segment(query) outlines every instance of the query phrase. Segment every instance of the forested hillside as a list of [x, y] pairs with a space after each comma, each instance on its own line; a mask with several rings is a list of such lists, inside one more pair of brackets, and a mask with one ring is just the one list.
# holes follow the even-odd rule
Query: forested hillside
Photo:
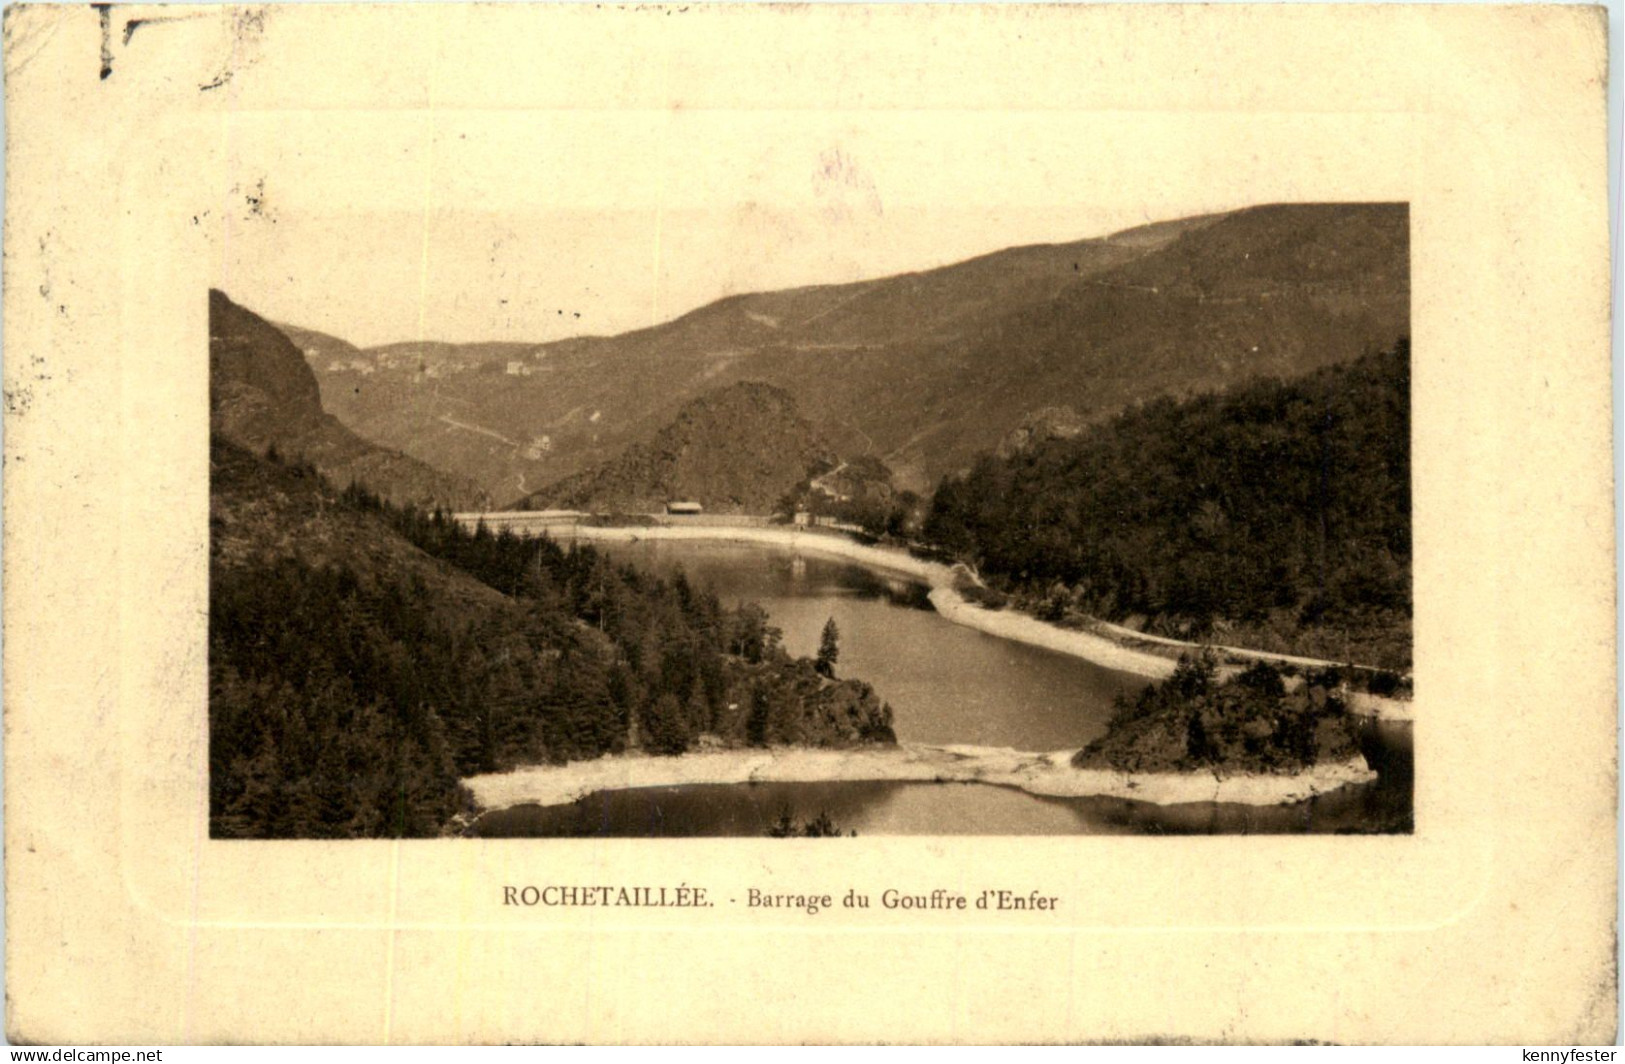
[[338, 492], [308, 464], [265, 459], [218, 438], [211, 445], [210, 768], [211, 832], [217, 837], [423, 836], [444, 833], [467, 803], [458, 777], [528, 763], [588, 758], [629, 748], [675, 754], [698, 742], [836, 744], [891, 741], [890, 712], [864, 683], [821, 676], [811, 660], [791, 660], [759, 607], [728, 608], [682, 579], [660, 580], [614, 564], [595, 550], [463, 529], [443, 515], [387, 505], [358, 487]]
[[1400, 669], [1410, 667], [1411, 557], [1409, 343], [1403, 340], [1393, 349], [1293, 381], [1261, 380], [1213, 396], [1148, 402], [1073, 438], [1051, 438], [1002, 457], [983, 456], [967, 475], [942, 480], [925, 523], [925, 538], [976, 563], [985, 577], [1046, 619], [1079, 622], [1090, 614], [1166, 635], [1220, 641]]
[[1133, 773], [1218, 769], [1228, 772], [1294, 772], [1322, 763], [1349, 759], [1360, 753], [1357, 724], [1344, 703], [1336, 670], [1291, 679], [1291, 688], [1280, 670], [1260, 661], [1227, 681], [1218, 680], [1215, 657], [1209, 652], [1181, 659], [1169, 680], [1144, 687], [1136, 696], [1118, 696], [1108, 733], [1074, 755], [1072, 765], [1082, 768], [1104, 768]]
[[742, 381], [763, 381], [785, 390], [840, 455], [877, 457], [896, 473], [896, 487], [923, 490], [997, 445], [1022, 419], [1045, 407], [1069, 407], [1083, 422], [1097, 422], [1140, 400], [1211, 392], [1263, 374], [1289, 378], [1353, 358], [1406, 332], [1409, 320], [1409, 236], [1406, 204], [1272, 204], [1162, 223], [1094, 239], [1007, 249], [939, 268], [852, 283], [732, 295], [649, 329], [530, 345], [505, 343], [392, 345], [360, 351], [319, 334], [294, 331], [318, 375], [326, 408], [364, 436], [481, 482], [498, 501], [517, 498], [596, 466], [657, 434], [696, 395]]

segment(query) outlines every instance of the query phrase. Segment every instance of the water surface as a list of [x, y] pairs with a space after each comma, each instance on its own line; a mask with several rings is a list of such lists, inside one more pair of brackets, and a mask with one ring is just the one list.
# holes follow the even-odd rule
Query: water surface
[[522, 805], [487, 813], [476, 822], [472, 833], [487, 837], [622, 837], [765, 836], [783, 815], [802, 825], [824, 813], [843, 832], [859, 835], [1159, 835], [1405, 832], [1411, 831], [1411, 760], [1409, 724], [1374, 724], [1366, 727], [1365, 746], [1382, 777], [1373, 785], [1346, 787], [1308, 801], [1282, 806], [1199, 803], [1165, 806], [1114, 798], [1058, 798], [1037, 796], [1009, 787], [976, 783], [860, 782], [708, 784], [601, 791], [564, 806]]
[[908, 578], [883, 575], [854, 564], [747, 545], [685, 541], [596, 542], [613, 557], [668, 576], [680, 570], [694, 583], [710, 588], [728, 605], [751, 599], [765, 608], [792, 655], [813, 657], [825, 622], [833, 617], [840, 632], [837, 674], [867, 681], [894, 710], [894, 728], [900, 740], [934, 744], [961, 744], [1047, 751], [1082, 746], [1105, 733], [1115, 695], [1139, 690], [1147, 681], [1059, 653], [1006, 640], [948, 622], [930, 607], [925, 586]]
[[[951, 623], [931, 609], [925, 586], [909, 578], [878, 573], [856, 564], [753, 545], [649, 540], [637, 542], [594, 541], [614, 558], [669, 577], [680, 571], [730, 605], [748, 599], [764, 606], [790, 654], [813, 656], [825, 621], [833, 617], [841, 634], [837, 674], [865, 679], [893, 709], [895, 733], [904, 742], [1010, 747], [1034, 752], [1082, 747], [1105, 732], [1115, 695], [1138, 691], [1147, 681], [1079, 659], [1006, 640]], [[854, 782], [711, 784], [602, 791], [565, 806], [524, 805], [488, 812], [471, 829], [481, 837], [612, 837], [763, 836], [784, 814], [801, 823], [826, 814], [842, 832], [864, 835], [1001, 835], [1406, 832], [1412, 830], [1412, 761], [1410, 724], [1372, 724], [1363, 728], [1364, 753], [1381, 778], [1294, 805], [1258, 807], [1213, 803], [1163, 806], [1120, 799], [1039, 797], [1010, 787], [974, 783]]]

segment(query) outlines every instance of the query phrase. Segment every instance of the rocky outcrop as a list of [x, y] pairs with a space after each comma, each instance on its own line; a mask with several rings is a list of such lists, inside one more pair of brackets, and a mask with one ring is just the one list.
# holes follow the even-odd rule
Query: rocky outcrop
[[316, 378], [300, 349], [278, 329], [217, 290], [209, 291], [211, 433], [261, 455], [274, 448], [283, 457], [307, 460], [336, 485], [358, 482], [393, 502], [463, 509], [484, 507], [489, 499], [473, 481], [443, 473], [418, 460], [362, 439], [324, 411]]
[[772, 513], [779, 500], [820, 467], [833, 464], [833, 454], [783, 389], [747, 381], [708, 393], [684, 405], [673, 420], [648, 441], [629, 446], [619, 457], [535, 493], [520, 503], [523, 509], [565, 508], [607, 513], [659, 513], [672, 500], [698, 501], [707, 513]]

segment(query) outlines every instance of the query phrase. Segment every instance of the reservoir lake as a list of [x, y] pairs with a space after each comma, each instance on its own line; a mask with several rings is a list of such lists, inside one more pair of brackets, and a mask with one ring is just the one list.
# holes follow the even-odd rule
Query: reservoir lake
[[[668, 577], [680, 571], [696, 586], [708, 587], [727, 605], [749, 600], [763, 605], [791, 655], [813, 656], [825, 621], [833, 618], [840, 632], [837, 675], [863, 679], [892, 707], [899, 742], [1048, 751], [1082, 747], [1105, 732], [1116, 695], [1137, 692], [1147, 681], [1067, 655], [1006, 640], [947, 621], [932, 609], [922, 583], [847, 562], [740, 543], [641, 540], [593, 543], [613, 558]], [[1380, 779], [1292, 805], [1260, 807], [1211, 803], [1165, 806], [1119, 799], [1041, 797], [1011, 788], [973, 783], [862, 782], [703, 784], [596, 792], [565, 806], [523, 805], [486, 812], [470, 830], [481, 837], [609, 837], [762, 836], [786, 813], [799, 822], [824, 814], [844, 833], [866, 835], [998, 835], [1406, 832], [1412, 829], [1412, 755], [1409, 723], [1372, 723], [1365, 727], [1363, 748]]]

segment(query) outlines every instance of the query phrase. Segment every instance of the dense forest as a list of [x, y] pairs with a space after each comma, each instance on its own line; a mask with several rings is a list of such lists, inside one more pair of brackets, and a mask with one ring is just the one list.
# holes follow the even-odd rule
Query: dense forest
[[1099, 616], [1175, 637], [1231, 642], [1404, 671], [1411, 661], [1411, 545], [1409, 343], [1402, 339], [1393, 349], [1292, 381], [1259, 380], [1213, 395], [1145, 403], [1069, 439], [1048, 439], [1006, 457], [983, 456], [966, 475], [945, 477], [932, 499], [923, 530], [926, 540], [976, 564], [985, 579], [1043, 618], [1070, 624]]
[[458, 777], [529, 763], [587, 758], [630, 749], [670, 755], [699, 744], [891, 742], [890, 712], [864, 683], [821, 674], [813, 660], [790, 658], [759, 606], [727, 607], [680, 576], [663, 580], [614, 563], [597, 550], [464, 528], [445, 514], [387, 504], [357, 486], [337, 493], [307, 464], [260, 458], [217, 439], [212, 449], [210, 664], [211, 824], [216, 837], [432, 836], [446, 831], [468, 802]]
[[1303, 677], [1287, 676], [1263, 661], [1221, 683], [1211, 651], [1200, 655], [1182, 657], [1171, 679], [1142, 689], [1135, 697], [1119, 696], [1107, 734], [1075, 755], [1072, 763], [1079, 768], [1106, 768], [1126, 772], [1166, 772], [1217, 768], [1232, 773], [1296, 771], [1315, 764], [1352, 758], [1360, 752], [1357, 727], [1340, 696], [1341, 681], [1335, 670]]

